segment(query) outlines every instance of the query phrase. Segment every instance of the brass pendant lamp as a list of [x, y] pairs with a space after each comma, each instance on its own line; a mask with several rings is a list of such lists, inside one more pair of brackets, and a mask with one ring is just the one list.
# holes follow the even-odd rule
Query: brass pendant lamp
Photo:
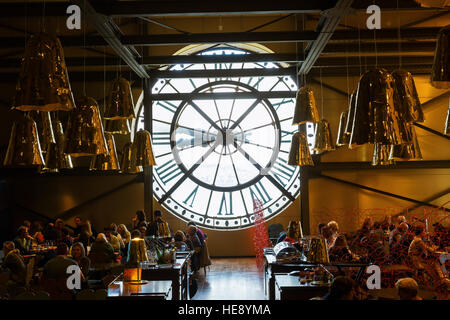
[[413, 143], [400, 145], [391, 146], [389, 160], [398, 160], [402, 161], [415, 160], [421, 160], [423, 159], [422, 155], [415, 130], [414, 126], [411, 123], [408, 128], [409, 128], [410, 133], [413, 138]]
[[310, 87], [305, 86], [301, 87], [297, 93], [293, 121], [292, 125], [299, 125], [303, 123], [308, 122], [318, 123], [320, 119], [319, 116], [313, 91]]
[[431, 85], [437, 88], [442, 89], [446, 89], [450, 88], [450, 52], [449, 48], [450, 44], [450, 25], [448, 25], [441, 29], [438, 34], [437, 41], [432, 70], [431, 75]]
[[372, 163], [373, 166], [382, 165], [390, 165], [395, 164], [394, 160], [389, 158], [390, 154], [390, 150], [391, 146], [389, 145], [382, 145], [378, 143], [377, 142], [374, 146], [373, 156]]
[[83, 97], [77, 101], [77, 107], [71, 111], [66, 131], [66, 138], [64, 152], [72, 157], [89, 156], [100, 154], [109, 154], [107, 147], [99, 112], [98, 105], [95, 99], [88, 97]]
[[148, 166], [152, 166], [156, 165], [153, 153], [152, 146], [151, 135], [149, 131], [141, 129], [136, 134], [134, 140], [133, 146], [135, 150], [136, 156], [136, 165], [145, 167]]
[[115, 134], [120, 134], [125, 135], [130, 133], [130, 126], [128, 120], [129, 119], [124, 119], [110, 120], [106, 119], [105, 122], [104, 131], [107, 132]]
[[5, 158], [3, 163], [5, 167], [31, 167], [44, 165], [45, 163], [41, 150], [36, 123], [33, 119], [28, 116], [23, 116], [20, 120], [14, 122], [11, 133]]
[[116, 171], [120, 170], [116, 149], [115, 143], [115, 139], [111, 133], [105, 132], [105, 138], [107, 143], [109, 154], [105, 155], [106, 154], [100, 154], [93, 157], [91, 161], [90, 170], [112, 171]]
[[64, 152], [65, 137], [62, 124], [60, 120], [55, 120], [53, 123], [53, 128], [56, 142], [58, 151], [58, 157], [59, 168], [62, 169], [73, 169], [73, 166], [71, 156], [65, 153]]
[[395, 83], [399, 99], [399, 104], [397, 109], [399, 114], [400, 119], [408, 123], [413, 122], [424, 122], [424, 115], [419, 98], [415, 85], [414, 79], [411, 74], [412, 73], [402, 70], [394, 70], [392, 73]]
[[308, 144], [307, 139], [304, 133], [295, 132], [292, 138], [291, 146], [288, 158], [288, 165], [297, 166], [313, 166], [314, 164], [310, 152]]
[[109, 120], [128, 119], [135, 118], [134, 106], [130, 83], [125, 79], [120, 77], [112, 83], [107, 105], [105, 109], [104, 118]]
[[43, 154], [45, 154], [50, 143], [56, 143], [52, 126], [52, 122], [50, 112], [31, 110], [28, 115], [34, 120], [37, 126], [38, 133], [41, 147]]
[[450, 98], [449, 101], [449, 107], [447, 113], [446, 122], [445, 120], [444, 134], [449, 135], [450, 137]]
[[25, 55], [22, 61], [18, 83], [16, 89], [16, 95], [13, 108], [23, 111], [37, 110], [42, 111], [53, 111], [60, 110], [67, 111], [72, 110], [75, 106], [69, 80], [62, 47], [59, 39], [44, 33], [41, 33], [36, 35], [32, 35], [26, 44]]
[[409, 136], [406, 128], [407, 124], [399, 118], [398, 110], [398, 96], [395, 87], [395, 81], [391, 74], [384, 69], [374, 69], [365, 73], [361, 78], [358, 85], [353, 126], [350, 139], [350, 146], [362, 145], [367, 143], [387, 145], [394, 145], [411, 143], [413, 138]]
[[135, 173], [142, 172], [143, 170], [141, 166], [137, 166], [136, 163], [136, 152], [132, 142], [128, 142], [130, 143], [125, 144], [123, 148], [123, 151], [120, 166], [122, 172], [125, 173]]
[[341, 112], [337, 138], [336, 142], [336, 146], [341, 146], [348, 145], [350, 137], [350, 136], [349, 132], [346, 132], [346, 128], [348, 117], [348, 110], [344, 110], [346, 111]]
[[323, 119], [316, 125], [315, 134], [315, 141], [314, 145], [313, 150], [319, 153], [325, 152], [326, 151], [330, 151], [334, 150], [334, 149], [329, 123], [327, 120]]

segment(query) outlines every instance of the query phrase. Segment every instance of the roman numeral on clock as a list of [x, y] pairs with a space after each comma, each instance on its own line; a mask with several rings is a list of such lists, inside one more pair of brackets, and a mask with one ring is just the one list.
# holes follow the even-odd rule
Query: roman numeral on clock
[[275, 163], [272, 168], [271, 172], [275, 178], [281, 184], [285, 187], [294, 173], [295, 172], [295, 168], [291, 166], [287, 165], [287, 161], [281, 158], [279, 158]]
[[233, 215], [232, 200], [232, 193], [230, 192], [228, 192], [228, 197], [226, 197], [225, 193], [222, 194], [222, 198], [219, 209], [218, 214], [219, 215]]
[[250, 193], [251, 196], [253, 200], [259, 199], [260, 200], [265, 204], [271, 200], [272, 200], [268, 193], [264, 187], [261, 181], [259, 181], [254, 185], [249, 187]]
[[160, 166], [155, 167], [156, 172], [157, 172], [160, 179], [163, 183], [164, 184], [166, 184], [175, 178], [183, 173], [182, 171], [177, 164], [174, 159], [168, 161]]

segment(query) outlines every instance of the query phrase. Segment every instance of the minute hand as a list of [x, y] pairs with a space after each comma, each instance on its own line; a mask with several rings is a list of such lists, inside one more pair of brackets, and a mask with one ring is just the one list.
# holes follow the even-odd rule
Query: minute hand
[[248, 114], [260, 103], [261, 99], [259, 98], [240, 116], [228, 130], [232, 130], [237, 127]]
[[[246, 151], [241, 148], [235, 140], [234, 144], [235, 148], [248, 160], [250, 161], [250, 163], [254, 165], [259, 171], [262, 175], [266, 170], [267, 169], [263, 169]], [[288, 198], [292, 201], [296, 200], [295, 199], [284, 187], [280, 185], [276, 179], [269, 174], [265, 174], [266, 178], [276, 187]]]
[[[159, 203], [163, 203], [184, 181], [200, 166], [203, 162], [214, 150], [220, 143], [220, 139], [219, 139], [214, 142], [214, 143], [202, 157], [197, 161], [194, 164], [174, 185], [174, 186], [163, 195], [159, 201]], [[179, 152], [177, 151], [175, 150], [175, 152]]]

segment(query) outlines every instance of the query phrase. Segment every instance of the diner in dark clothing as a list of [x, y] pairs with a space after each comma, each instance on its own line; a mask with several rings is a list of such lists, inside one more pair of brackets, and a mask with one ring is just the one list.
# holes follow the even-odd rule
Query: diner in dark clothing
[[9, 280], [7, 284], [8, 288], [15, 287], [20, 287], [25, 285], [26, 277], [26, 267], [23, 259], [18, 249], [15, 248], [14, 242], [8, 241], [3, 244], [3, 250], [4, 256], [3, 261], [1, 266], [3, 272], [9, 272]]

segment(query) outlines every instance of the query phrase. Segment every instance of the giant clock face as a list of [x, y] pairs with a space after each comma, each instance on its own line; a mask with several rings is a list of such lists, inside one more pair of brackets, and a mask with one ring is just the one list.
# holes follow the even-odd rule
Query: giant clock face
[[[293, 91], [298, 88], [290, 77], [276, 77], [165, 79], [159, 79], [152, 89], [152, 94], [165, 93], [209, 93], [208, 98], [196, 99], [195, 95], [185, 100], [153, 101], [153, 149], [157, 166], [153, 167], [154, 179], [153, 188], [155, 198], [169, 211], [186, 221], [195, 221], [198, 225], [212, 229], [239, 229], [252, 226], [254, 221], [255, 202], [262, 206], [266, 220], [279, 213], [293, 201], [300, 192], [298, 167], [286, 165], [292, 136], [297, 128], [291, 125], [294, 105], [294, 98], [274, 99], [261, 99], [258, 95], [258, 91]], [[256, 68], [275, 68], [276, 64], [238, 63], [219, 65], [176, 65], [173, 69]], [[215, 49], [200, 54], [243, 54], [246, 52], [236, 49]], [[246, 92], [250, 94], [244, 99], [234, 99], [232, 94], [225, 93]], [[141, 110], [136, 129], [143, 128], [143, 110]]]

